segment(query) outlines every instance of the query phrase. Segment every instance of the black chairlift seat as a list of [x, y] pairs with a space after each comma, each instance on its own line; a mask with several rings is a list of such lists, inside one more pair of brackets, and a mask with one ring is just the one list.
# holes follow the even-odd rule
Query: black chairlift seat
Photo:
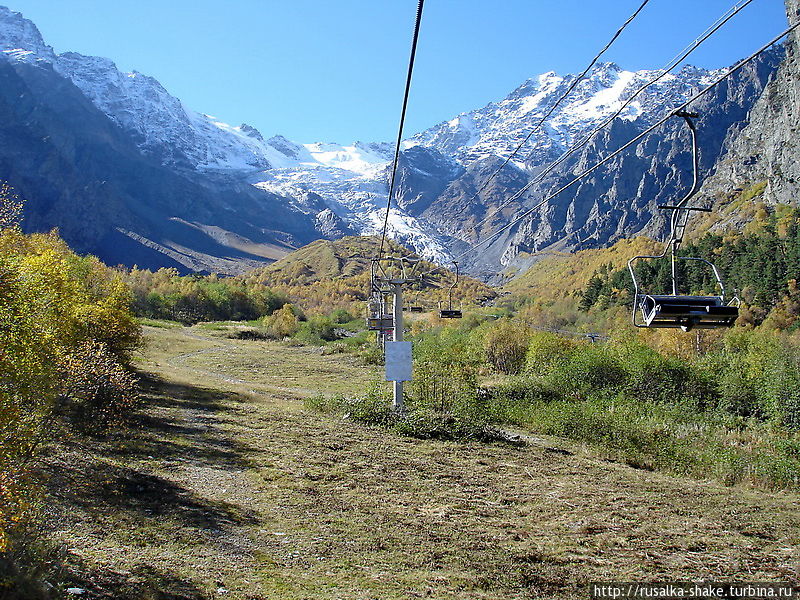
[[439, 317], [445, 319], [459, 319], [463, 316], [461, 310], [449, 309], [441, 309], [439, 312]]
[[663, 295], [641, 295], [639, 305], [645, 326], [655, 328], [679, 328], [687, 332], [693, 329], [707, 329], [733, 326], [739, 314], [738, 306], [724, 305], [722, 296], [685, 296]]
[[422, 306], [415, 306], [413, 305], [409, 307], [409, 311], [415, 313], [419, 313], [424, 312], [424, 310]]
[[384, 315], [379, 317], [373, 316], [367, 318], [367, 326], [368, 330], [377, 331], [384, 331], [393, 329], [394, 325], [394, 318], [390, 315]]

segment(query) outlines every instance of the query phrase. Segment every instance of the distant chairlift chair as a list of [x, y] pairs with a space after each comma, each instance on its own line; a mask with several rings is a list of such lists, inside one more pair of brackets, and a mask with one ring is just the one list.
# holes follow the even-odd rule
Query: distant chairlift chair
[[424, 312], [424, 308], [419, 302], [419, 291], [414, 296], [413, 301], [409, 307], [409, 312], [416, 313], [420, 313]]
[[459, 274], [458, 263], [454, 261], [453, 263], [455, 267], [455, 279], [448, 291], [448, 309], [442, 309], [440, 304], [439, 317], [445, 319], [458, 319], [462, 318], [462, 311], [460, 310], [453, 309], [452, 296], [453, 292], [459, 281]]
[[394, 326], [394, 321], [393, 316], [386, 311], [385, 294], [389, 291], [382, 288], [378, 282], [377, 273], [378, 266], [377, 261], [372, 261], [371, 267], [370, 290], [370, 294], [367, 303], [367, 310], [366, 323], [368, 330], [375, 331], [385, 332], [393, 330]]
[[367, 314], [366, 323], [368, 330], [375, 331], [388, 331], [393, 330], [394, 324], [394, 320], [392, 315], [385, 312], [385, 304], [381, 294], [372, 294], [367, 302]]
[[[696, 328], [708, 329], [712, 328], [731, 327], [735, 322], [739, 314], [738, 297], [726, 304], [724, 285], [716, 266], [709, 261], [702, 258], [677, 256], [678, 249], [683, 239], [685, 229], [691, 211], [710, 212], [710, 208], [686, 206], [687, 202], [693, 197], [699, 186], [699, 170], [696, 125], [693, 120], [698, 114], [678, 111], [674, 115], [682, 117], [690, 128], [692, 139], [693, 165], [693, 186], [685, 197], [675, 205], [659, 205], [658, 209], [673, 210], [670, 222], [670, 237], [662, 254], [655, 256], [644, 255], [632, 258], [628, 263], [635, 290], [632, 314], [633, 325], [640, 328], [679, 328], [687, 332]], [[710, 266], [716, 280], [716, 285], [719, 289], [719, 295], [700, 296], [678, 295], [676, 268], [677, 260], [698, 261]], [[672, 293], [658, 295], [641, 292], [633, 263], [643, 259], [664, 259], [668, 252], [670, 253], [671, 267]]]

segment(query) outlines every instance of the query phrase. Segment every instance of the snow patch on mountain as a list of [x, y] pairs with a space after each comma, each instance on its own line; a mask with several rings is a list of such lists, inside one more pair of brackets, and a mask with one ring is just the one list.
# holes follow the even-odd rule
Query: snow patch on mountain
[[[599, 123], [610, 117], [643, 85], [659, 75], [664, 75], [662, 79], [643, 92], [624, 109], [620, 117], [627, 120], [642, 120], [646, 124], [655, 121], [702, 86], [715, 79], [721, 73], [688, 66], [676, 74], [665, 74], [661, 71], [625, 71], [614, 63], [599, 63], [575, 87], [568, 97], [556, 107], [556, 103], [575, 81], [576, 75], [559, 75], [552, 71], [526, 81], [504, 99], [435, 126], [414, 136], [408, 144], [430, 146], [453, 156], [465, 165], [491, 156], [508, 157], [533, 132], [517, 156], [520, 166], [534, 167], [548, 162], [573, 143], [595, 129]], [[541, 128], [535, 126], [555, 107]]]
[[301, 163], [303, 167], [315, 168], [319, 165], [332, 169], [340, 169], [365, 178], [374, 178], [385, 168], [387, 163], [391, 158], [391, 147], [387, 144], [368, 144], [357, 142], [352, 146], [343, 146], [331, 143], [316, 143], [304, 145], [313, 160]]
[[19, 13], [11, 10], [4, 6], [0, 6], [0, 51], [10, 59], [21, 62], [34, 62], [38, 61], [51, 62], [55, 56], [52, 48], [45, 43], [38, 29], [33, 22], [25, 18]]

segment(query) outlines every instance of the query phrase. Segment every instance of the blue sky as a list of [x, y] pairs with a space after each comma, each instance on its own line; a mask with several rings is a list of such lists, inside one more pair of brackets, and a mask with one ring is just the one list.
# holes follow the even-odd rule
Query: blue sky
[[[296, 141], [389, 141], [395, 138], [416, 5], [416, 0], [228, 0], [68, 0], [8, 0], [8, 6], [34, 21], [57, 52], [72, 51], [112, 58], [121, 70], [136, 70], [154, 77], [193, 109], [213, 115], [231, 124], [250, 123], [267, 136], [281, 134]], [[503, 97], [528, 78], [550, 70], [562, 73], [579, 72], [642, 0], [426, 0], [406, 132], [410, 134]], [[653, 0], [606, 56], [629, 70], [661, 67], [731, 6], [735, 0]], [[691, 64], [711, 68], [726, 66], [749, 54], [787, 26], [783, 0], [756, 0], [692, 56]]]

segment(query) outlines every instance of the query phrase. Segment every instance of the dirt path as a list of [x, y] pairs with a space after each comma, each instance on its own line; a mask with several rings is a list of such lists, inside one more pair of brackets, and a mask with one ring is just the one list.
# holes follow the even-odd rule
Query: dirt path
[[[587, 598], [587, 582], [615, 580], [800, 580], [800, 503], [795, 496], [677, 478], [600, 460], [559, 439], [519, 449], [501, 445], [463, 444], [415, 440], [303, 410], [295, 392], [314, 389], [308, 382], [319, 376], [328, 388], [345, 388], [375, 375], [343, 354], [328, 358], [307, 350], [259, 342], [222, 341], [196, 332], [148, 330], [150, 348], [141, 361], [148, 404], [135, 430], [117, 441], [67, 439], [49, 466], [58, 503], [51, 508], [52, 537], [65, 548], [68, 582], [87, 591], [82, 597], [112, 599], [225, 598], [249, 600], [295, 598], [389, 599], [396, 598]], [[275, 384], [292, 390], [291, 395], [264, 391]]]

